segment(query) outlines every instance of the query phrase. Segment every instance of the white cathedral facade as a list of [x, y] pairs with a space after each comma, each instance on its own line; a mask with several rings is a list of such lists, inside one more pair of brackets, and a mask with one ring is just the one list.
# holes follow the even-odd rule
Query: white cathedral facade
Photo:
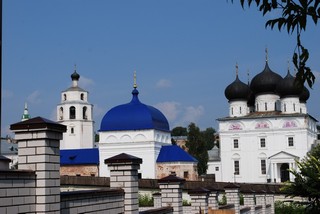
[[307, 109], [306, 102], [309, 97], [309, 92], [306, 87], [297, 85], [294, 80], [295, 78], [290, 74], [289, 69], [287, 75], [283, 78], [269, 68], [267, 59], [264, 70], [253, 78], [250, 84], [246, 84], [239, 80], [237, 71], [236, 79], [225, 90], [225, 95], [229, 102], [229, 116], [219, 119], [220, 155], [221, 159], [213, 158], [208, 164], [208, 173], [215, 174], [217, 181], [232, 182], [247, 182], [254, 183], [281, 182], [294, 179], [288, 171], [289, 168], [297, 169], [295, 160], [301, 160], [307, 153], [311, 149], [317, 138], [317, 130], [316, 126], [317, 120], [307, 113]]

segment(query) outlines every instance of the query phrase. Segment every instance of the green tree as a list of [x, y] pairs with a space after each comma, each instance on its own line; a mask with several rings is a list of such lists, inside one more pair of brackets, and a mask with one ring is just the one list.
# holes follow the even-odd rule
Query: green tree
[[179, 126], [174, 128], [173, 128], [171, 132], [171, 136], [187, 136], [188, 132], [187, 133], [187, 129], [188, 128]]
[[306, 208], [306, 213], [320, 213], [320, 158], [319, 160], [320, 154], [320, 145], [317, 145], [308, 153], [306, 157], [299, 162], [297, 161], [298, 170], [290, 169], [290, 173], [292, 173], [295, 177], [294, 181], [287, 181], [281, 189], [282, 192], [286, 194], [287, 197], [294, 197], [298, 196], [308, 198], [308, 205]]
[[[315, 77], [311, 70], [306, 63], [309, 58], [309, 54], [308, 50], [302, 44], [301, 39], [301, 35], [306, 29], [307, 25], [307, 21], [313, 22], [316, 26], [320, 16], [320, 0], [253, 0], [240, 0], [241, 6], [244, 8], [247, 4], [249, 8], [254, 1], [260, 11], [265, 15], [269, 13], [273, 16], [279, 14], [278, 11], [279, 11], [281, 15], [275, 19], [271, 19], [266, 22], [265, 26], [274, 29], [275, 26], [280, 31], [285, 28], [289, 34], [296, 33], [296, 48], [295, 48], [292, 60], [297, 70], [296, 79], [298, 83], [303, 84], [306, 80], [310, 88], [314, 83]], [[232, 2], [235, 0], [231, 0]]]
[[188, 127], [188, 136], [186, 144], [189, 154], [196, 158], [198, 161], [197, 169], [199, 175], [204, 174], [205, 174], [208, 167], [207, 165], [208, 159], [207, 146], [205, 141], [201, 134], [199, 127], [197, 127], [195, 123], [190, 123]]
[[216, 132], [214, 128], [210, 127], [208, 128], [205, 129], [207, 130], [201, 131], [201, 134], [206, 144], [206, 150], [211, 150], [213, 148], [215, 140], [215, 132]]
[[95, 142], [99, 142], [99, 134], [97, 133], [95, 133]]

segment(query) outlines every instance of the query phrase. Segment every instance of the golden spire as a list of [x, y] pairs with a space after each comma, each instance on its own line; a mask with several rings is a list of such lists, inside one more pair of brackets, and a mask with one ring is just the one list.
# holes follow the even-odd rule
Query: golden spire
[[74, 64], [74, 70], [76, 73], [76, 64]]
[[239, 73], [238, 68], [238, 63], [236, 63], [236, 76], [238, 76], [238, 71]]
[[136, 71], [134, 71], [134, 83], [133, 87], [136, 89], [137, 88], [136, 77]]
[[268, 48], [265, 49], [266, 58], [266, 62], [268, 62]]

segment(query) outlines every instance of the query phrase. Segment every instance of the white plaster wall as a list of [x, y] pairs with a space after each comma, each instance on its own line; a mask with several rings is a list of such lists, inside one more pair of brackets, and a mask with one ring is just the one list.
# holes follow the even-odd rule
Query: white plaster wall
[[[70, 90], [68, 91], [63, 91], [61, 94], [61, 102], [63, 102], [78, 101], [81, 100], [83, 102], [88, 102], [88, 92], [83, 90]], [[80, 99], [81, 94], [83, 94], [83, 98], [85, 99], [82, 100]], [[66, 95], [66, 101], [64, 98], [65, 96], [63, 95]]]
[[140, 167], [139, 173], [142, 173], [142, 178], [156, 178], [156, 160], [159, 154], [162, 145], [171, 145], [171, 137], [170, 133], [154, 130], [137, 130], [135, 131], [118, 131], [100, 132], [99, 150], [100, 166], [100, 176], [110, 176], [110, 173], [107, 167], [104, 163], [104, 160], [113, 156], [117, 155], [121, 153], [126, 153], [137, 157], [142, 158], [143, 162]]
[[235, 117], [244, 116], [248, 114], [249, 112], [248, 106], [247, 105], [247, 101], [232, 101], [228, 103], [230, 104], [229, 108], [229, 116], [231, 117]]
[[[57, 122], [67, 126], [67, 131], [63, 135], [63, 139], [60, 143], [60, 149], [73, 149], [90, 148], [94, 148], [94, 121], [92, 120], [93, 116], [93, 105], [88, 102], [88, 92], [80, 90], [71, 90], [67, 91], [63, 91], [61, 94], [61, 103], [57, 105]], [[71, 106], [74, 106], [76, 110], [75, 119], [70, 119], [69, 110]], [[83, 108], [85, 107], [87, 108], [86, 113], [86, 118], [83, 118]], [[74, 133], [71, 133], [71, 128], [74, 128]], [[63, 108], [63, 112], [61, 115], [61, 106]], [[81, 94], [83, 94], [83, 100], [81, 100]], [[64, 95], [66, 95], [66, 100], [64, 99]]]
[[[280, 97], [278, 95], [272, 94], [262, 94], [264, 95], [260, 95], [256, 96], [255, 103], [255, 107], [256, 111], [260, 112], [271, 111], [279, 110], [280, 106], [278, 106], [280, 104], [279, 99], [280, 101]], [[267, 103], [267, 110], [265, 110], [265, 103]], [[277, 108], [276, 110], [275, 108], [275, 103], [277, 103]], [[259, 106], [257, 110], [257, 105]]]
[[306, 103], [300, 103], [301, 113], [307, 114], [307, 108]]
[[[254, 182], [266, 182], [271, 175], [269, 163], [269, 157], [279, 152], [284, 151], [293, 155], [303, 158], [310, 149], [316, 138], [315, 121], [302, 115], [299, 117], [285, 117], [269, 118], [243, 119], [224, 121], [220, 121], [219, 126], [220, 137], [221, 161], [222, 175], [219, 181]], [[267, 157], [267, 175], [261, 175], [260, 163], [260, 159]], [[238, 159], [240, 163], [240, 175], [233, 175], [234, 169], [234, 159]], [[294, 138], [294, 146], [289, 148], [287, 138], [290, 136]], [[266, 148], [260, 148], [260, 138], [262, 137], [266, 139]], [[239, 139], [239, 148], [233, 148], [233, 139]], [[233, 127], [239, 127], [235, 130], [229, 130]], [[231, 124], [240, 124], [240, 126], [234, 126]]]
[[282, 98], [281, 101], [281, 110], [283, 114], [300, 113], [300, 109], [301, 107], [300, 102], [298, 97], [291, 97], [287, 98]]
[[[221, 181], [222, 179], [222, 172], [221, 161], [208, 161], [208, 165], [207, 174], [215, 174], [215, 177], [216, 181]], [[217, 172], [216, 167], [220, 168], [219, 169]]]

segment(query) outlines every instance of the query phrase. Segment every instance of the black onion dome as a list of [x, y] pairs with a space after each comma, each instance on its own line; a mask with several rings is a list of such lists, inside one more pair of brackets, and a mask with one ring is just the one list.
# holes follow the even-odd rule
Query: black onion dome
[[276, 90], [280, 97], [300, 97], [298, 96], [302, 93], [303, 87], [295, 81], [295, 78], [291, 75], [289, 71], [288, 72], [285, 78], [280, 81], [277, 86]]
[[71, 79], [74, 80], [79, 80], [80, 76], [75, 70], [74, 73], [71, 75]]
[[306, 103], [306, 102], [309, 98], [310, 97], [310, 93], [308, 89], [304, 86], [301, 93], [299, 97], [300, 102], [305, 103]]
[[255, 104], [255, 96], [253, 92], [251, 91], [249, 96], [248, 103], [247, 101], [248, 106], [254, 106]]
[[252, 91], [256, 94], [263, 94], [272, 93], [276, 93], [276, 89], [277, 85], [283, 78], [278, 74], [274, 72], [269, 68], [268, 63], [267, 61], [264, 70], [260, 73], [258, 74], [252, 79], [250, 87]]
[[230, 101], [239, 100], [248, 100], [249, 96], [251, 92], [249, 86], [241, 81], [239, 79], [237, 74], [235, 81], [233, 82], [229, 85], [227, 87], [225, 90], [225, 94], [226, 98]]

